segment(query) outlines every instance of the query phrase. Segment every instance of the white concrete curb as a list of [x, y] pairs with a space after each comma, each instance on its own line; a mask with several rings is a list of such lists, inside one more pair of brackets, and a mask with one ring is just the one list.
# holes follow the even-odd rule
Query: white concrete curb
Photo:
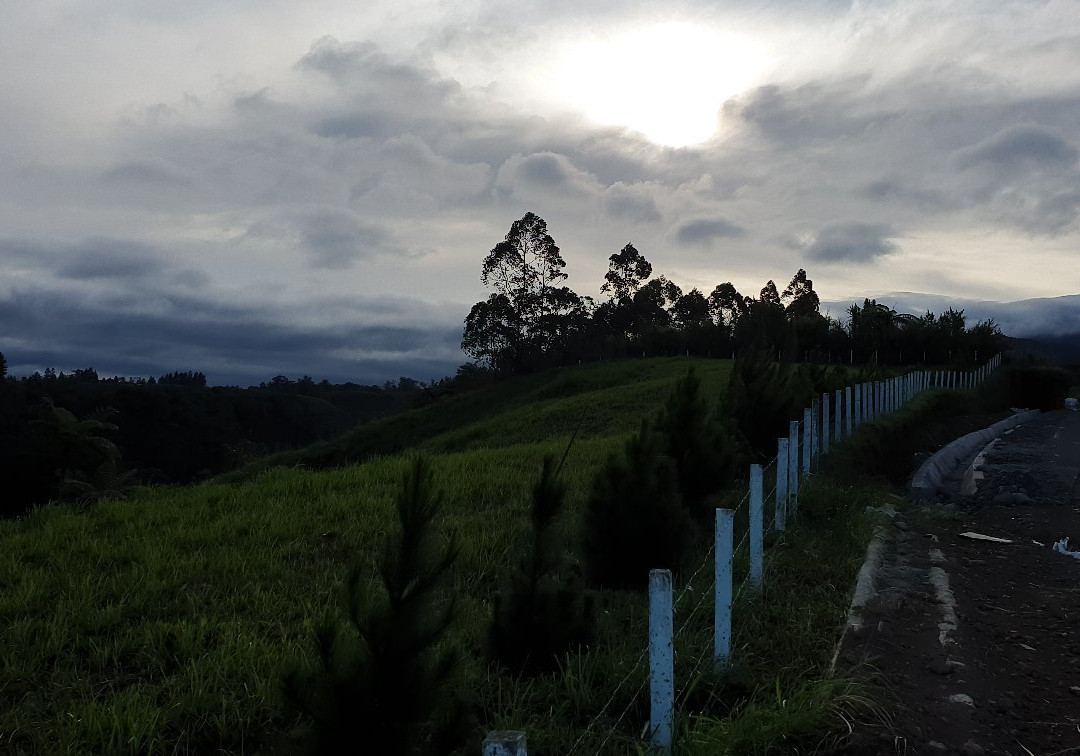
[[975, 452], [985, 446], [1008, 430], [1040, 414], [1040, 410], [1029, 410], [1014, 415], [979, 431], [973, 432], [952, 441], [925, 461], [915, 473], [909, 486], [909, 493], [913, 499], [931, 499], [941, 491], [945, 479], [961, 464]]

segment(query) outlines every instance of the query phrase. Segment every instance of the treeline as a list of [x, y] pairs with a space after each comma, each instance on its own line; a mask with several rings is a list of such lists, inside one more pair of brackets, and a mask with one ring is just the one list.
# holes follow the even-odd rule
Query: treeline
[[91, 367], [64, 374], [51, 369], [15, 380], [0, 372], [0, 477], [3, 481], [0, 516], [20, 514], [33, 505], [53, 501], [85, 501], [122, 494], [134, 484], [189, 483], [232, 469], [258, 456], [307, 445], [341, 433], [364, 421], [411, 407], [437, 389], [407, 378], [379, 386], [277, 377], [252, 388], [207, 387], [205, 375], [195, 371], [167, 373], [157, 378], [101, 378]]
[[494, 291], [487, 299], [474, 305], [465, 320], [461, 347], [475, 362], [473, 366], [501, 373], [518, 373], [577, 362], [640, 354], [663, 355], [729, 356], [754, 346], [785, 362], [880, 364], [949, 364], [966, 367], [1003, 349], [1006, 339], [991, 319], [967, 329], [963, 310], [949, 309], [939, 316], [929, 312], [920, 317], [900, 313], [870, 298], [849, 307], [843, 320], [820, 313], [820, 300], [805, 270], [799, 269], [782, 291], [770, 279], [755, 297], [741, 294], [730, 281], [718, 284], [708, 295], [696, 288], [685, 291], [663, 275], [652, 277], [654, 267], [630, 242], [609, 258], [609, 268], [600, 289], [603, 301], [580, 295], [564, 285], [566, 264], [543, 219], [530, 212], [512, 225], [505, 238], [490, 251], [482, 263], [481, 281]]

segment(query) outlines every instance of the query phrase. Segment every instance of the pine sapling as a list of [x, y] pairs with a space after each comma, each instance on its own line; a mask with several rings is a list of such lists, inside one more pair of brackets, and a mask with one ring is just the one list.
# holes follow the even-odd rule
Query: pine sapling
[[401, 530], [387, 544], [378, 567], [383, 590], [377, 594], [366, 588], [363, 568], [355, 564], [348, 579], [349, 613], [347, 625], [328, 615], [315, 632], [320, 667], [311, 671], [290, 670], [283, 679], [286, 696], [311, 718], [314, 753], [345, 753], [362, 749], [372, 753], [443, 753], [463, 743], [469, 725], [460, 699], [450, 690], [457, 666], [456, 655], [441, 644], [455, 616], [455, 603], [443, 600], [441, 588], [458, 553], [455, 543], [441, 544], [432, 524], [442, 504], [442, 497], [434, 490], [428, 463], [419, 457], [404, 477], [396, 508]]

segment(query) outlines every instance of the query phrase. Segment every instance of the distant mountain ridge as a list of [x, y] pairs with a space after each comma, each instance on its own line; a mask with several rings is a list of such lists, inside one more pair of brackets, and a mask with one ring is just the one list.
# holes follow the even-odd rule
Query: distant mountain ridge
[[[892, 292], [871, 297], [877, 301], [900, 312], [921, 315], [928, 310], [938, 314], [949, 308], [963, 309], [969, 325], [991, 318], [1000, 326], [1002, 332], [1012, 337], [1042, 341], [1061, 341], [1067, 346], [1073, 337], [1080, 341], [1080, 293], [1050, 298], [1035, 298], [1009, 302], [1001, 302], [910, 292]], [[853, 302], [862, 305], [862, 299], [825, 301], [821, 302], [821, 310], [843, 320], [847, 309]]]

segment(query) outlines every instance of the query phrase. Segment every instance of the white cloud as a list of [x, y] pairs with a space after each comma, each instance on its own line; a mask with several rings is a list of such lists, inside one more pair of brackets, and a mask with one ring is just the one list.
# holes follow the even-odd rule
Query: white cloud
[[[772, 3], [647, 3], [557, 2], [532, 7], [510, 2], [373, 2], [345, 9], [331, 2], [197, 3], [155, 9], [142, 3], [74, 1], [13, 6], [0, 31], [0, 109], [5, 115], [5, 139], [0, 144], [0, 279], [12, 317], [32, 300], [17, 291], [50, 292], [94, 320], [102, 293], [160, 310], [161, 328], [184, 314], [160, 303], [197, 297], [208, 319], [248, 317], [223, 305], [235, 304], [267, 321], [287, 301], [289, 317], [320, 311], [326, 300], [358, 302], [350, 317], [376, 319], [374, 292], [439, 304], [417, 311], [451, 354], [467, 308], [484, 294], [478, 282], [479, 260], [526, 209], [546, 217], [580, 293], [596, 295], [608, 257], [631, 237], [656, 268], [688, 288], [731, 280], [748, 292], [805, 266], [824, 296], [836, 298], [874, 290], [881, 278], [1005, 299], [1010, 286], [1028, 296], [1072, 294], [1076, 282], [1052, 272], [1074, 257], [1080, 238], [1080, 20], [1070, 2], [1010, 2]], [[689, 149], [666, 149], [618, 126], [599, 127], [544, 89], [544, 76], [582, 27], [604, 31], [684, 20], [749, 39], [775, 63], [755, 86], [721, 107], [716, 137]], [[288, 342], [301, 373], [317, 360], [330, 319], [311, 323], [306, 338]], [[44, 345], [59, 335], [24, 313], [20, 321]], [[219, 361], [224, 342], [214, 338], [199, 355]], [[393, 344], [355, 346], [386, 359]], [[977, 260], [993, 260], [992, 275]]]

